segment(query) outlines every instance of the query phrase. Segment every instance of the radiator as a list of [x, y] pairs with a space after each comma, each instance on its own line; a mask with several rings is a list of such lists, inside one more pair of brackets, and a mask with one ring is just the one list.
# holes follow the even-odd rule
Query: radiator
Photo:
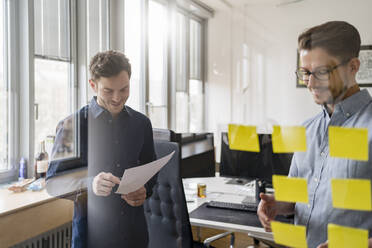
[[11, 247], [12, 248], [70, 248], [71, 246], [72, 226], [72, 222], [68, 223], [54, 229], [37, 236]]

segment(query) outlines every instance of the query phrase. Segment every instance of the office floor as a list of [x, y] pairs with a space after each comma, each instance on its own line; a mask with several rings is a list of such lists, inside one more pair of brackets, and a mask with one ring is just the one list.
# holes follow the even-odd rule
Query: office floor
[[[235, 248], [249, 248], [253, 247], [258, 248], [267, 248], [268, 246], [261, 244], [258, 246], [254, 246], [253, 243], [253, 239], [249, 237], [248, 236], [247, 234], [243, 233], [235, 233]], [[225, 231], [208, 228], [200, 228], [200, 236], [201, 240], [205, 240], [207, 238], [215, 235], [221, 233]], [[229, 247], [230, 243], [230, 239], [231, 235], [222, 239], [216, 241], [212, 243], [213, 246], [217, 248], [224, 248]], [[193, 226], [192, 229], [194, 240], [198, 241], [198, 235], [197, 230], [198, 228]]]

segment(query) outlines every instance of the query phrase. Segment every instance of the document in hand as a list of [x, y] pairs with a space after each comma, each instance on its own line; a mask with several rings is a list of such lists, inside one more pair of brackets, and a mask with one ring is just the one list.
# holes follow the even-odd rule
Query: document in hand
[[150, 180], [162, 167], [166, 165], [173, 156], [175, 152], [174, 150], [172, 153], [157, 160], [144, 165], [139, 166], [128, 169], [125, 170], [119, 186], [115, 193], [120, 194], [127, 194], [137, 190]]

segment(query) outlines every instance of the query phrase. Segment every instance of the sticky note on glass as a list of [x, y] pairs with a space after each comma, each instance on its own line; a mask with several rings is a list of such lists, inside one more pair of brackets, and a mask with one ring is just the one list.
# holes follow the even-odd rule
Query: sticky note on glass
[[228, 128], [228, 132], [229, 146], [231, 150], [239, 150], [244, 151], [259, 152], [260, 150], [258, 137], [255, 126], [248, 126], [229, 124]]
[[273, 148], [273, 153], [285, 153], [302, 152], [306, 152], [306, 131], [305, 127], [299, 126], [286, 127], [280, 126], [273, 126], [272, 142]]
[[328, 247], [331, 248], [345, 248], [354, 247], [367, 248], [368, 246], [368, 230], [355, 228], [346, 227], [333, 224], [328, 224]]
[[334, 208], [338, 208], [356, 210], [365, 210], [367, 211], [372, 210], [371, 205], [371, 184], [370, 180], [360, 179], [332, 179], [331, 183], [332, 193], [332, 200]]
[[307, 180], [303, 178], [290, 178], [286, 176], [277, 175], [273, 175], [272, 179], [275, 192], [275, 199], [279, 201], [291, 202], [295, 202], [308, 203], [308, 199]]
[[307, 248], [306, 237], [306, 227], [302, 226], [284, 223], [273, 221], [272, 223], [271, 221], [271, 226], [275, 243], [291, 247], [306, 248]]
[[364, 128], [348, 128], [331, 126], [329, 129], [329, 140], [330, 156], [339, 158], [343, 158], [357, 160], [368, 161], [368, 129]]

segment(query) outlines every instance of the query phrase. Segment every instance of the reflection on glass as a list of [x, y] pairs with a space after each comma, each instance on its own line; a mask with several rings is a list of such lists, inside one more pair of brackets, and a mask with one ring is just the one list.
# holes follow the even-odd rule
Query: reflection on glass
[[149, 1], [149, 30], [148, 34], [149, 40], [149, 105], [148, 103], [149, 111], [149, 116], [152, 122], [153, 127], [160, 128], [167, 128], [167, 110], [166, 101], [167, 103], [166, 73], [165, 69], [166, 63], [166, 48], [167, 26], [167, 17], [166, 8], [161, 4], [154, 1]]
[[3, 30], [4, 24], [4, 10], [3, 1], [0, 4], [0, 131], [0, 171], [8, 169], [8, 139], [7, 141], [8, 133], [8, 92], [6, 87], [6, 83], [4, 79], [4, 66], [5, 68], [4, 59], [4, 34]]
[[140, 92], [141, 87], [140, 82], [140, 75], [141, 67], [140, 69], [141, 57], [141, 13], [140, 9], [141, 5], [141, 1], [135, 0], [125, 0], [125, 30], [125, 42], [124, 40], [125, 48], [125, 54], [128, 58], [131, 64], [132, 68], [132, 72], [130, 82], [130, 96], [126, 104], [136, 110], [140, 110]]
[[[58, 123], [71, 113], [72, 105], [71, 91], [69, 81], [69, 63], [57, 61], [41, 59], [35, 59], [35, 141], [35, 151], [37, 151], [40, 142], [44, 140], [50, 141], [55, 134]], [[74, 135], [73, 122], [70, 122], [69, 127], [71, 131], [66, 140], [67, 149], [63, 151], [63, 156], [73, 156], [74, 146], [73, 147], [74, 139]], [[49, 153], [52, 145], [49, 146], [46, 147]]]

